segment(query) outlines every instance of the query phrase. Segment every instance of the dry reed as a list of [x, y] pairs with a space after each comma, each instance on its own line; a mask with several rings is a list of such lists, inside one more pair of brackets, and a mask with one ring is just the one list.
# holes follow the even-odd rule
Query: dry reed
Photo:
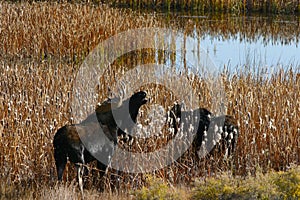
[[4, 57], [18, 56], [22, 58], [37, 58], [44, 59], [53, 56], [63, 59], [80, 62], [82, 58], [88, 54], [100, 42], [115, 34], [132, 28], [151, 27], [158, 23], [153, 17], [149, 16], [137, 16], [129, 11], [112, 9], [107, 6], [103, 5], [97, 7], [90, 4], [52, 3], [42, 2], [34, 3], [15, 3], [1, 2], [0, 17], [1, 22], [0, 43], [1, 41], [0, 55]]

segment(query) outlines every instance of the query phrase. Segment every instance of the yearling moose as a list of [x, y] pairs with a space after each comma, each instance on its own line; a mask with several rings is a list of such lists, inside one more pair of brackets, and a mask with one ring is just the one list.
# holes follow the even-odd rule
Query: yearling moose
[[[216, 144], [223, 153], [224, 151], [226, 156], [230, 156], [234, 151], [236, 146], [238, 134], [238, 126], [236, 121], [233, 117], [228, 115], [218, 116], [212, 116], [211, 112], [204, 108], [199, 108], [195, 110], [191, 111], [181, 111], [181, 105], [176, 104], [171, 108], [172, 113], [168, 117], [175, 121], [172, 125], [175, 130], [175, 135], [182, 127], [183, 131], [188, 131], [191, 124], [196, 125], [197, 127], [197, 131], [195, 136], [192, 142], [192, 148], [197, 152], [199, 151], [201, 146], [206, 148], [204, 154], [211, 153], [209, 152], [215, 149]], [[198, 125], [193, 123], [198, 122]]]
[[[84, 169], [83, 165], [95, 160], [101, 156], [101, 162], [97, 159], [97, 167], [100, 171], [100, 179], [105, 173], [106, 169], [114, 150], [117, 140], [118, 135], [122, 135], [127, 134], [122, 130], [126, 130], [130, 132], [136, 122], [140, 107], [147, 102], [146, 94], [143, 90], [134, 94], [128, 99], [122, 102], [122, 104], [116, 108], [112, 108], [112, 103], [108, 101], [105, 102], [103, 106], [98, 106], [95, 112], [96, 116], [94, 119], [90, 116], [80, 124], [66, 125], [60, 128], [55, 135], [53, 140], [55, 162], [57, 170], [58, 180], [62, 179], [64, 170], [68, 159], [77, 166], [79, 186], [82, 193], [83, 191], [83, 187], [82, 178]], [[85, 141], [90, 141], [84, 145], [81, 139]]]

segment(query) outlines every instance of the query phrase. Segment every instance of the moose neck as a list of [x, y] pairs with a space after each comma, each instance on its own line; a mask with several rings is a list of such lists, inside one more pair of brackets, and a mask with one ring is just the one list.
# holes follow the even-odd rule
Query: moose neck
[[114, 116], [115, 122], [122, 122], [119, 124], [115, 124], [124, 131], [126, 129], [130, 131], [131, 129], [135, 124], [137, 120], [138, 112], [140, 106], [134, 105], [134, 103], [128, 101], [124, 101], [126, 102], [123, 102], [122, 106], [117, 109], [113, 111], [112, 110]]
[[139, 106], [135, 106], [131, 105], [131, 102], [129, 105], [129, 112], [131, 119], [134, 123], [136, 123], [139, 109]]

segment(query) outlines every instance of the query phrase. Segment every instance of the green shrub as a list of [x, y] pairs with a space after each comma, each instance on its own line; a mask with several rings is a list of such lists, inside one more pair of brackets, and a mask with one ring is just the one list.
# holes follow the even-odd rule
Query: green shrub
[[146, 183], [147, 187], [143, 186], [140, 190], [135, 190], [137, 191], [133, 192], [134, 195], [137, 200], [162, 200], [171, 199], [169, 200], [181, 199], [177, 192], [176, 192], [171, 188], [161, 179], [148, 175], [146, 179]]
[[281, 198], [284, 199], [299, 199], [300, 197], [300, 167], [296, 168], [294, 168], [287, 172], [278, 172], [277, 175], [274, 180], [274, 184], [276, 185], [278, 189], [281, 193]]
[[291, 169], [287, 172], [270, 172], [266, 174], [260, 173], [262, 172], [257, 172], [255, 177], [251, 176], [245, 178], [241, 177], [233, 177], [229, 175], [224, 174], [220, 175], [216, 178], [209, 178], [197, 182], [193, 191], [191, 199], [195, 200], [208, 199], [289, 199], [300, 199], [300, 167]]
[[229, 199], [236, 189], [236, 187], [233, 180], [232, 182], [228, 177], [224, 176], [220, 177], [222, 178], [210, 178], [201, 183], [197, 183], [197, 185], [193, 193], [192, 199]]

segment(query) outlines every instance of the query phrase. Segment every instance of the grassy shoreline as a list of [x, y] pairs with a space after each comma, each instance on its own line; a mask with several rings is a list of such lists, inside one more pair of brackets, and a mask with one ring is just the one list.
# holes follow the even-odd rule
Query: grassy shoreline
[[242, 1], [236, 0], [216, 0], [210, 1], [200, 0], [188, 1], [166, 0], [160, 0], [156, 1], [146, 0], [115, 0], [111, 1], [103, 1], [117, 7], [123, 7], [137, 9], [143, 9], [169, 11], [185, 11], [204, 12], [227, 13], [270, 13], [277, 13], [294, 14], [300, 12], [300, 6], [299, 1], [295, 0], [284, 1], [274, 0], [266, 0], [262, 1], [256, 0], [246, 0]]
[[[206, 16], [203, 18], [195, 18], [189, 15], [185, 15], [188, 19], [175, 15], [156, 15], [134, 12], [127, 9], [116, 9], [110, 8], [106, 5], [95, 6], [91, 4], [57, 3], [56, 2], [10, 3], [5, 1], [1, 3], [1, 26], [0, 41], [2, 45], [0, 47], [0, 55], [1, 59], [12, 59], [16, 58], [27, 59], [37, 58], [42, 59], [50, 59], [52, 57], [78, 63], [101, 42], [107, 39], [117, 33], [136, 28], [155, 27], [159, 27], [183, 30], [187, 36], [193, 37], [195, 32], [199, 37], [203, 37], [208, 34], [218, 39], [236, 38], [238, 34], [242, 35], [241, 39], [246, 39], [252, 41], [256, 41], [262, 36], [264, 37], [263, 44], [267, 44], [270, 40], [276, 42], [284, 44], [298, 43], [300, 35], [299, 26], [300, 20], [300, 16], [276, 16], [272, 17], [264, 16], [260, 16], [254, 19], [250, 16], [241, 16], [237, 17], [229, 14]], [[21, 15], [17, 14], [22, 11]]]
[[[176, 185], [168, 184], [160, 178], [156, 178], [150, 175], [146, 180], [146, 185], [138, 189], [122, 192], [100, 192], [93, 188], [84, 190], [84, 198], [88, 200], [97, 199], [121, 200], [125, 199], [146, 200], [153, 200], [157, 199], [168, 200], [196, 200], [221, 199], [225, 200], [234, 199], [241, 199], [245, 200], [256, 199], [288, 199], [295, 200], [300, 198], [300, 167], [292, 166], [287, 172], [277, 172], [271, 171], [267, 173], [258, 172], [255, 177], [251, 175], [244, 177], [233, 177], [231, 173], [222, 172], [217, 176], [197, 179], [190, 185]], [[34, 186], [18, 186], [6, 185], [0, 182], [0, 199], [41, 199], [45, 200], [58, 199], [63, 200], [74, 199], [81, 199], [81, 194], [74, 180], [70, 182], [62, 184], [54, 184], [52, 187], [47, 184], [42, 184]]]
[[[236, 0], [214, 0], [210, 1], [204, 0], [190, 0], [186, 1], [170, 0], [155, 0], [157, 1], [149, 0], [110, 0], [112, 1], [104, 0], [72, 0], [68, 3], [77, 3], [82, 4], [91, 3], [95, 5], [98, 5], [103, 3], [111, 6], [117, 8], [130, 8], [136, 10], [149, 10], [163, 12], [173, 12], [184, 11], [198, 13], [205, 13], [209, 12], [214, 13], [225, 13], [244, 14], [248, 13], [281, 14], [289, 14], [291, 15], [300, 13], [300, 2], [297, 0], [279, 1], [281, 0], [242, 0], [244, 1]], [[32, 3], [36, 1], [33, 0], [28, 0], [24, 2]], [[51, 0], [51, 2], [61, 2], [56, 0]], [[17, 0], [18, 1], [7, 1], [10, 2], [22, 2]], [[40, 2], [46, 2], [45, 0]]]

